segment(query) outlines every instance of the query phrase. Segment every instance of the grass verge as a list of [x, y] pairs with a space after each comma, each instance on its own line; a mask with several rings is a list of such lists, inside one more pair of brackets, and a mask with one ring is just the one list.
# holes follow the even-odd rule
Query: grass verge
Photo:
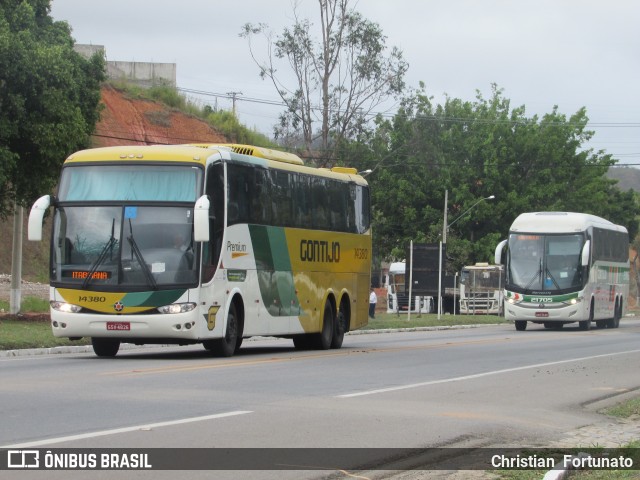
[[[21, 311], [25, 312], [34, 313], [49, 313], [49, 301], [37, 297], [31, 296], [27, 296], [21, 300]], [[0, 300], [0, 312], [9, 312], [10, 308], [9, 301]]]
[[48, 320], [39, 316], [33, 319], [26, 317], [19, 319], [0, 319], [0, 350], [7, 350], [37, 348], [49, 348], [58, 346], [77, 345], [87, 345], [91, 342], [87, 337], [77, 341], [72, 341], [65, 338], [57, 338], [52, 335], [50, 324]]

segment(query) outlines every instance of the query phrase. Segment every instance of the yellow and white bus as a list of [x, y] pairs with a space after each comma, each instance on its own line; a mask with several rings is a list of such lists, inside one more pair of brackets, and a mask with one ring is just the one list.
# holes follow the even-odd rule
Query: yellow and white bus
[[519, 215], [510, 227], [508, 240], [504, 240], [497, 246], [495, 254], [496, 264], [504, 263], [506, 273], [504, 299], [504, 313], [507, 320], [514, 322], [517, 330], [526, 330], [527, 322], [543, 324], [545, 328], [562, 328], [565, 323], [579, 322], [579, 329], [588, 330], [594, 320], [599, 328], [617, 328], [626, 308], [629, 289], [629, 244], [627, 229], [599, 217], [587, 214], [567, 212], [532, 212]]
[[370, 198], [367, 182], [352, 168], [317, 169], [305, 166], [297, 155], [253, 146], [200, 144], [196, 145], [108, 147], [79, 151], [64, 161], [57, 196], [43, 196], [34, 203], [29, 219], [29, 240], [41, 240], [44, 213], [53, 205], [50, 269], [51, 324], [55, 337], [90, 338], [97, 356], [115, 357], [122, 342], [138, 344], [202, 344], [215, 355], [232, 356], [245, 338], [258, 335], [291, 338], [297, 348], [341, 348], [345, 332], [367, 325], [371, 262]]

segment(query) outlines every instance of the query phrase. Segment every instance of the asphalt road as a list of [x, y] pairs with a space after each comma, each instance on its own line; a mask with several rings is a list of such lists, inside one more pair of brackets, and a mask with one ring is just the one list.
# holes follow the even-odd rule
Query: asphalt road
[[[483, 446], [545, 446], [571, 429], [602, 421], [600, 414], [582, 407], [598, 400], [640, 388], [640, 320], [624, 318], [619, 329], [581, 331], [572, 325], [559, 332], [532, 325], [524, 332], [516, 332], [512, 325], [488, 326], [458, 330], [348, 335], [341, 350], [299, 352], [293, 349], [292, 341], [271, 339], [247, 340], [239, 354], [229, 359], [210, 358], [200, 346], [173, 348], [148, 348], [122, 351], [115, 359], [102, 359], [89, 354], [54, 355], [0, 358], [0, 448], [235, 448], [351, 448], [407, 448]], [[334, 471], [252, 472], [251, 478], [347, 478], [338, 465]], [[175, 478], [175, 472], [91, 472], [91, 478]], [[11, 472], [9, 478], [87, 478], [83, 472]], [[189, 471], [179, 474], [185, 478], [247, 478], [238, 472]]]

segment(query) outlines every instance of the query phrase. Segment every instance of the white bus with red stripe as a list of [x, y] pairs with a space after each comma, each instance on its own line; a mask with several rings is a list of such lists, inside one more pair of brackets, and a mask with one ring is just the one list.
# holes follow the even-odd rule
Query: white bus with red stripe
[[496, 249], [495, 256], [496, 264], [505, 264], [505, 299], [504, 314], [506, 319], [514, 322], [517, 330], [525, 330], [528, 322], [540, 324], [547, 328], [561, 328], [564, 324], [578, 322], [581, 330], [588, 330], [594, 321], [598, 328], [617, 328], [626, 309], [629, 290], [628, 232], [624, 227], [590, 214], [566, 212], [531, 212], [519, 215], [510, 227], [508, 239], [501, 242]]

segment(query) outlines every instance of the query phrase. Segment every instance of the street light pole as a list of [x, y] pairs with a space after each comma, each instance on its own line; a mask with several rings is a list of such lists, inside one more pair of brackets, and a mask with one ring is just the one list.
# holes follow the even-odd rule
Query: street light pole
[[[447, 224], [447, 214], [448, 190], [445, 190], [444, 216], [442, 240], [440, 243], [439, 256], [440, 254], [439, 263], [438, 295], [438, 308], [437, 317], [439, 321], [440, 319], [442, 311], [442, 271], [443, 257], [442, 259], [443, 245], [446, 249], [446, 235], [449, 228], [480, 203], [486, 200], [492, 200], [496, 196], [492, 195], [482, 198], [477, 201], [449, 224]], [[454, 306], [454, 312], [455, 310], [455, 304]]]
[[438, 310], [437, 314], [439, 320], [442, 312], [442, 282], [443, 244], [446, 245], [447, 224], [448, 204], [448, 189], [445, 189], [444, 211], [443, 214], [443, 231], [441, 240], [439, 246], [439, 266], [438, 289]]
[[443, 226], [442, 243], [446, 245], [447, 235], [447, 231], [448, 227], [447, 225], [448, 207], [448, 190], [445, 190], [444, 211], [443, 218], [444, 216]]

